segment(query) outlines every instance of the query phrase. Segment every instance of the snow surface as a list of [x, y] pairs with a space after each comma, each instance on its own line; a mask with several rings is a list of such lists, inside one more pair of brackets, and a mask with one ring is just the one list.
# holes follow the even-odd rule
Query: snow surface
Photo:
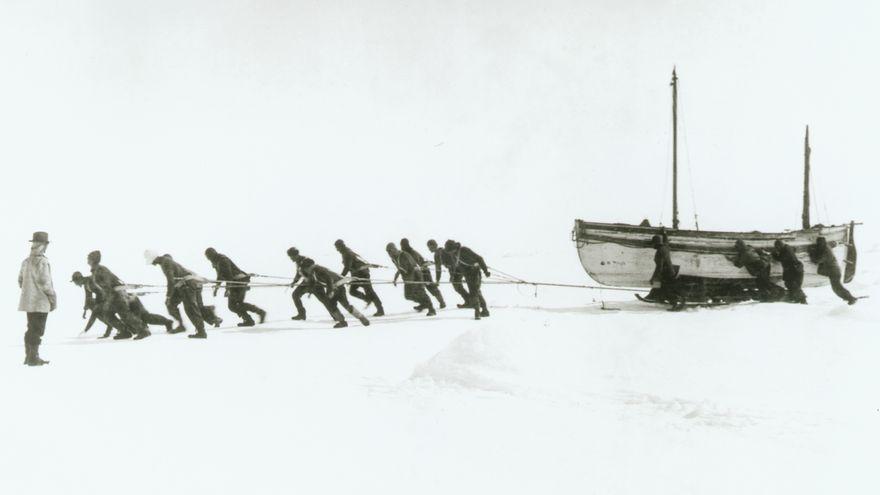
[[[880, 412], [874, 380], [878, 373], [877, 295], [879, 252], [862, 256], [863, 269], [852, 287], [855, 293], [874, 296], [851, 308], [835, 298], [827, 288], [809, 290], [810, 306], [749, 304], [672, 313], [630, 299], [629, 293], [553, 289], [494, 286], [485, 289], [494, 314], [477, 323], [469, 311], [448, 309], [431, 319], [409, 313], [398, 288], [380, 287], [391, 314], [369, 326], [334, 330], [314, 301], [306, 301], [312, 313], [309, 322], [289, 322], [293, 310], [283, 289], [254, 289], [253, 300], [270, 308], [270, 323], [249, 330], [227, 327], [210, 331], [207, 342], [158, 333], [144, 341], [99, 341], [96, 334], [77, 335], [81, 320], [51, 317], [43, 355], [53, 363], [35, 370], [21, 365], [22, 348], [8, 337], [0, 350], [0, 398], [0, 463], [4, 493], [19, 493], [36, 484], [44, 493], [545, 493], [873, 493], [879, 486], [873, 469]], [[519, 255], [498, 260], [527, 272], [541, 257]], [[144, 298], [156, 310], [161, 300]]]

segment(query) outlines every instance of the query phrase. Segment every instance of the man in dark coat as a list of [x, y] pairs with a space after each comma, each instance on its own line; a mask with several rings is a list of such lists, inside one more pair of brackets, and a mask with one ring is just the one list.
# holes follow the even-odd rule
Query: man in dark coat
[[244, 320], [237, 326], [242, 327], [250, 327], [256, 325], [249, 312], [257, 315], [261, 323], [265, 323], [266, 312], [257, 306], [245, 302], [245, 297], [250, 288], [249, 284], [251, 279], [249, 274], [240, 269], [232, 260], [225, 255], [219, 253], [213, 248], [208, 247], [205, 251], [205, 255], [211, 263], [217, 274], [217, 282], [213, 291], [215, 297], [222, 282], [226, 283], [225, 295], [228, 300], [228, 309]]
[[293, 302], [297, 310], [297, 314], [290, 319], [295, 320], [306, 320], [306, 311], [302, 301], [302, 297], [307, 294], [313, 295], [327, 308], [328, 299], [322, 286], [318, 285], [312, 278], [305, 275], [302, 268], [304, 264], [314, 264], [313, 260], [301, 255], [297, 248], [292, 247], [287, 250], [287, 255], [296, 265], [296, 273], [291, 285], [294, 289], [292, 295]]
[[676, 311], [683, 309], [685, 301], [683, 297], [679, 293], [677, 280], [678, 274], [678, 267], [671, 262], [671, 251], [668, 244], [661, 235], [654, 235], [651, 242], [655, 252], [654, 258], [655, 268], [650, 280], [652, 287], [659, 284], [658, 292], [657, 293], [659, 298], [668, 302], [673, 306], [669, 310]]
[[471, 307], [470, 302], [471, 298], [463, 284], [463, 275], [459, 272], [454, 272], [454, 260], [452, 256], [445, 252], [443, 248], [438, 246], [437, 240], [431, 239], [427, 242], [427, 247], [434, 257], [434, 261], [436, 277], [436, 281], [440, 283], [442, 272], [442, 267], [446, 267], [450, 274], [450, 282], [454, 289], [462, 298], [464, 302], [463, 304], [458, 304], [458, 308], [467, 308]]
[[166, 307], [170, 315], [179, 323], [172, 333], [178, 333], [184, 331], [182, 319], [178, 306], [182, 303], [187, 316], [195, 327], [197, 333], [187, 336], [191, 338], [206, 339], [205, 322], [218, 326], [223, 321], [215, 315], [212, 307], [208, 308], [204, 306], [201, 295], [202, 285], [204, 280], [193, 272], [185, 268], [174, 260], [169, 254], [159, 256], [148, 251], [145, 256], [149, 264], [159, 266], [166, 278]]
[[404, 238], [400, 242], [400, 251], [410, 255], [420, 268], [422, 279], [425, 284], [426, 290], [437, 300], [440, 309], [444, 309], [446, 305], [438, 284], [433, 281], [429, 264], [422, 255], [412, 248], [408, 239]]
[[350, 273], [353, 278], [358, 280], [353, 280], [349, 287], [349, 292], [352, 296], [362, 300], [368, 304], [374, 304], [377, 310], [373, 317], [379, 317], [384, 316], [384, 309], [381, 301], [371, 284], [369, 268], [373, 265], [371, 265], [345, 245], [343, 240], [339, 239], [333, 244], [342, 257], [343, 265], [343, 269], [340, 274], [343, 278]]
[[81, 272], [77, 271], [73, 273], [71, 281], [76, 285], [83, 288], [85, 298], [83, 308], [83, 318], [85, 318], [86, 311], [91, 311], [91, 315], [84, 330], [85, 333], [92, 327], [96, 320], [101, 322], [106, 325], [105, 333], [100, 338], [105, 338], [109, 337], [113, 328], [117, 329], [117, 333], [121, 333], [125, 332], [131, 335], [125, 328], [123, 323], [116, 317], [115, 313], [108, 313], [101, 310], [107, 306], [103, 304], [102, 293], [93, 280], [92, 276], [84, 276]]
[[134, 334], [136, 340], [142, 339], [150, 335], [147, 325], [136, 315], [130, 310], [124, 283], [111, 271], [100, 263], [102, 258], [100, 251], [95, 250], [89, 253], [87, 257], [87, 261], [91, 269], [92, 279], [94, 286], [100, 293], [100, 302], [93, 311], [106, 315], [115, 313], [123, 325], [119, 327], [114, 325], [117, 329], [117, 335], [112, 338], [119, 340], [129, 338]]
[[370, 322], [367, 318], [351, 305], [347, 298], [344, 283], [344, 278], [340, 275], [322, 266], [316, 264], [310, 259], [307, 258], [302, 261], [301, 265], [304, 275], [308, 277], [315, 283], [323, 288], [327, 295], [327, 308], [333, 317], [337, 322], [333, 328], [341, 328], [349, 326], [348, 325], [336, 304], [342, 305], [350, 314], [354, 316], [365, 326], [369, 326]]
[[803, 263], [798, 259], [794, 249], [781, 239], [777, 239], [774, 243], [774, 249], [771, 253], [772, 257], [782, 265], [783, 269], [783, 281], [788, 293], [788, 301], [796, 303], [807, 304], [806, 296], [802, 289], [804, 274]]
[[444, 251], [450, 255], [454, 261], [451, 273], [459, 273], [463, 275], [467, 285], [468, 292], [471, 297], [470, 303], [474, 309], [475, 313], [475, 319], [479, 319], [490, 316], [486, 302], [481, 291], [482, 276], [490, 277], [490, 273], [486, 264], [483, 258], [472, 250], [453, 240], [447, 240], [444, 245]]
[[749, 274], [755, 277], [759, 300], [766, 301], [777, 300], [779, 294], [783, 293], [781, 288], [771, 282], [770, 277], [771, 265], [769, 260], [769, 256], [764, 256], [753, 247], [746, 244], [744, 240], [738, 239], [734, 246], [736, 254], [731, 261], [738, 268], [745, 268]]
[[831, 246], [828, 245], [825, 237], [817, 237], [816, 243], [808, 248], [808, 253], [811, 260], [818, 265], [817, 274], [826, 276], [829, 280], [833, 291], [837, 296], [846, 301], [851, 305], [856, 303], [857, 299], [843, 286], [841, 281], [842, 275], [841, 271]]
[[418, 303], [414, 308], [417, 312], [428, 308], [427, 316], [435, 316], [436, 312], [430, 299], [426, 291], [421, 268], [412, 256], [405, 252], [400, 251], [393, 243], [386, 244], [386, 251], [391, 259], [396, 269], [393, 282], [396, 287], [398, 278], [402, 276], [404, 281], [404, 295], [406, 299]]

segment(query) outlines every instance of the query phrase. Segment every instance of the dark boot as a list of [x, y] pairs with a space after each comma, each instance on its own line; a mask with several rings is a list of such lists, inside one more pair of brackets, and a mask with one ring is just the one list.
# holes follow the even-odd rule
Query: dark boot
[[436, 314], [436, 312], [434, 308], [433, 307], [429, 307], [426, 316], [435, 316]]
[[332, 327], [335, 328], [344, 328], [348, 326], [347, 322], [343, 320], [344, 321], [339, 321]]
[[290, 319], [293, 320], [297, 321], [300, 320], [306, 320], [306, 315], [304, 314], [299, 314], [294, 316]]
[[483, 309], [480, 313], [480, 316], [483, 317], [489, 317], [490, 315], [489, 311], [487, 309]]
[[446, 306], [446, 305], [445, 301], [442, 295], [438, 290], [436, 295], [439, 303], [439, 308], [443, 310]]
[[166, 331], [168, 333], [177, 333], [173, 331], [174, 327], [173, 325], [173, 321], [169, 320], [165, 323]]
[[257, 313], [259, 319], [259, 323], [261, 324], [265, 323], [266, 317], [267, 314], [265, 310], [260, 309]]
[[385, 313], [382, 305], [380, 301], [376, 300], [375, 303], [377, 309], [376, 313], [374, 313], [373, 317], [380, 317], [385, 315]]
[[254, 320], [250, 318], [242, 322], [237, 325], [239, 327], [253, 327], [255, 324]]
[[119, 340], [128, 339], [132, 337], [133, 336], [129, 331], [125, 330], [118, 330], [117, 334], [112, 338], [115, 340]]
[[23, 363], [24, 365], [28, 365], [30, 362], [32, 358], [32, 346], [29, 344], [25, 344], [26, 355], [25, 359]]
[[180, 333], [185, 331], [185, 329], [182, 324], [178, 324], [177, 326], [172, 329], [168, 330], [168, 333], [173, 334], [175, 334]]
[[39, 345], [33, 344], [30, 346], [31, 350], [30, 357], [30, 361], [26, 363], [30, 366], [41, 366], [49, 363], [49, 361], [44, 360], [40, 358], [39, 353]]
[[426, 307], [424, 304], [420, 304], [418, 305], [413, 307], [414, 310], [418, 312], [420, 312], [427, 308]]
[[188, 338], [197, 339], [206, 339], [207, 335], [205, 331], [203, 329], [202, 331], [198, 331], [194, 334], [188, 335]]
[[468, 303], [461, 303], [463, 304], [458, 304], [457, 307], [461, 309], [465, 309], [472, 308], [473, 306], [472, 304]]
[[145, 338], [151, 335], [151, 332], [148, 330], [144, 330], [136, 334], [133, 340], [140, 340]]

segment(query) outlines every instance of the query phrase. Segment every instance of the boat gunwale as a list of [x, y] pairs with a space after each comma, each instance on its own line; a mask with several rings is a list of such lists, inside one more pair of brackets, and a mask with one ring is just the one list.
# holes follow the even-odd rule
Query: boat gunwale
[[675, 230], [661, 226], [644, 226], [621, 223], [615, 223], [593, 222], [575, 219], [575, 238], [580, 237], [580, 228], [589, 227], [615, 232], [628, 232], [649, 235], [655, 235], [662, 232], [671, 237], [712, 238], [724, 238], [761, 239], [790, 238], [802, 234], [818, 234], [824, 230], [839, 229], [845, 229], [850, 227], [851, 223], [827, 226], [817, 225], [808, 229], [801, 229], [778, 232], [768, 232], [753, 231], [749, 232], [723, 231], [710, 231], [679, 229]]

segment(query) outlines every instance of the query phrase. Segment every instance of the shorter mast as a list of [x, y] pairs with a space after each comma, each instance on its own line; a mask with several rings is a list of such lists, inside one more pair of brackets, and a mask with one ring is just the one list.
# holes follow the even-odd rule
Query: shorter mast
[[802, 229], [809, 229], [811, 226], [809, 210], [810, 202], [809, 186], [810, 178], [810, 159], [811, 149], [809, 145], [809, 126], [806, 126], [806, 130], [804, 144], [804, 180], [803, 199], [802, 222]]

